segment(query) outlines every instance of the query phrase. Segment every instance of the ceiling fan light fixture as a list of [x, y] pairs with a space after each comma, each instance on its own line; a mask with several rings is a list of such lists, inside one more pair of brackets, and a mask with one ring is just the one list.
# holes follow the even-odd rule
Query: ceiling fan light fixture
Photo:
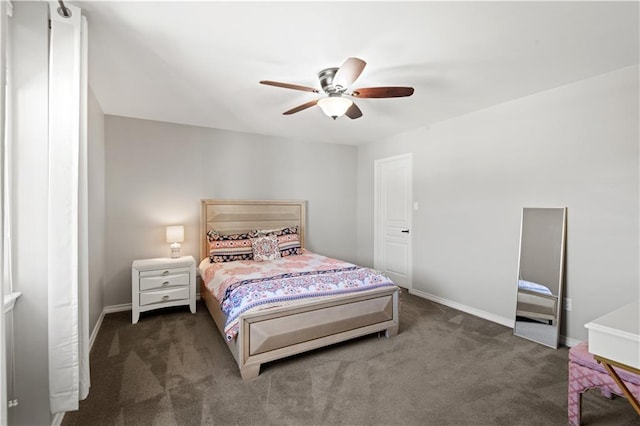
[[340, 96], [329, 96], [318, 101], [317, 104], [327, 116], [335, 119], [345, 114], [348, 109], [350, 108], [353, 103], [351, 100]]
[[[318, 105], [326, 115], [334, 119], [345, 115], [352, 120], [357, 119], [363, 116], [362, 111], [354, 102], [344, 96], [359, 98], [391, 98], [411, 96], [415, 90], [411, 87], [391, 86], [359, 88], [347, 94], [347, 90], [361, 74], [366, 64], [364, 60], [350, 56], [340, 67], [326, 68], [319, 72], [318, 77], [323, 91], [328, 97], [312, 100], [284, 112], [283, 115], [291, 115], [307, 109], [313, 106]], [[261, 80], [260, 84], [316, 93], [322, 93], [320, 91], [311, 87], [268, 80]]]

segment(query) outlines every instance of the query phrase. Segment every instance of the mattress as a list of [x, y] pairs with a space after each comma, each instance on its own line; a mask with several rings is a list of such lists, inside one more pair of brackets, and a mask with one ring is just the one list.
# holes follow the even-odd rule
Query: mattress
[[211, 263], [208, 257], [203, 259], [199, 267], [204, 286], [217, 300], [226, 318], [224, 328], [225, 338], [232, 341], [238, 334], [238, 319], [242, 314], [282, 306], [305, 303], [353, 293], [364, 292], [384, 287], [395, 287], [394, 283], [387, 277], [376, 271], [305, 250], [301, 255], [287, 256], [273, 260], [260, 262], [252, 260], [247, 260], [217, 263]]

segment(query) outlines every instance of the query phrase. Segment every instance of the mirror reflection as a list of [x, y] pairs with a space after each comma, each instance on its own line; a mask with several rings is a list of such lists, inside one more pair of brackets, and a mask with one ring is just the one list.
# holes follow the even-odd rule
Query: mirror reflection
[[518, 272], [516, 318], [514, 328], [514, 334], [557, 349], [559, 342], [559, 326], [562, 302], [566, 222], [566, 208], [523, 208], [522, 215]]

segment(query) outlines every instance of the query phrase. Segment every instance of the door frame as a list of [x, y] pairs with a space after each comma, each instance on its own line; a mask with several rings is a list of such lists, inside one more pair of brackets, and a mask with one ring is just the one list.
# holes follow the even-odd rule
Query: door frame
[[412, 152], [374, 160], [374, 268], [383, 272], [383, 239], [384, 237], [382, 207], [381, 203], [382, 199], [381, 193], [383, 186], [381, 169], [384, 164], [401, 160], [408, 160], [410, 178], [408, 183], [409, 203], [408, 210], [409, 208], [408, 226], [410, 230], [408, 242], [408, 268], [407, 275], [408, 283], [407, 288], [410, 292], [413, 288], [412, 275], [412, 251], [413, 231], [412, 227], [413, 211], [413, 163]]

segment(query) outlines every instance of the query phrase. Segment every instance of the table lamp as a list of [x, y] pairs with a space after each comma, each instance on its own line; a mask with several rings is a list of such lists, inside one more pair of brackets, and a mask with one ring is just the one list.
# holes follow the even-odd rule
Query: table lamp
[[184, 226], [180, 225], [176, 226], [166, 226], [166, 242], [170, 243], [171, 258], [179, 258], [181, 255], [181, 245], [180, 243], [184, 241]]

